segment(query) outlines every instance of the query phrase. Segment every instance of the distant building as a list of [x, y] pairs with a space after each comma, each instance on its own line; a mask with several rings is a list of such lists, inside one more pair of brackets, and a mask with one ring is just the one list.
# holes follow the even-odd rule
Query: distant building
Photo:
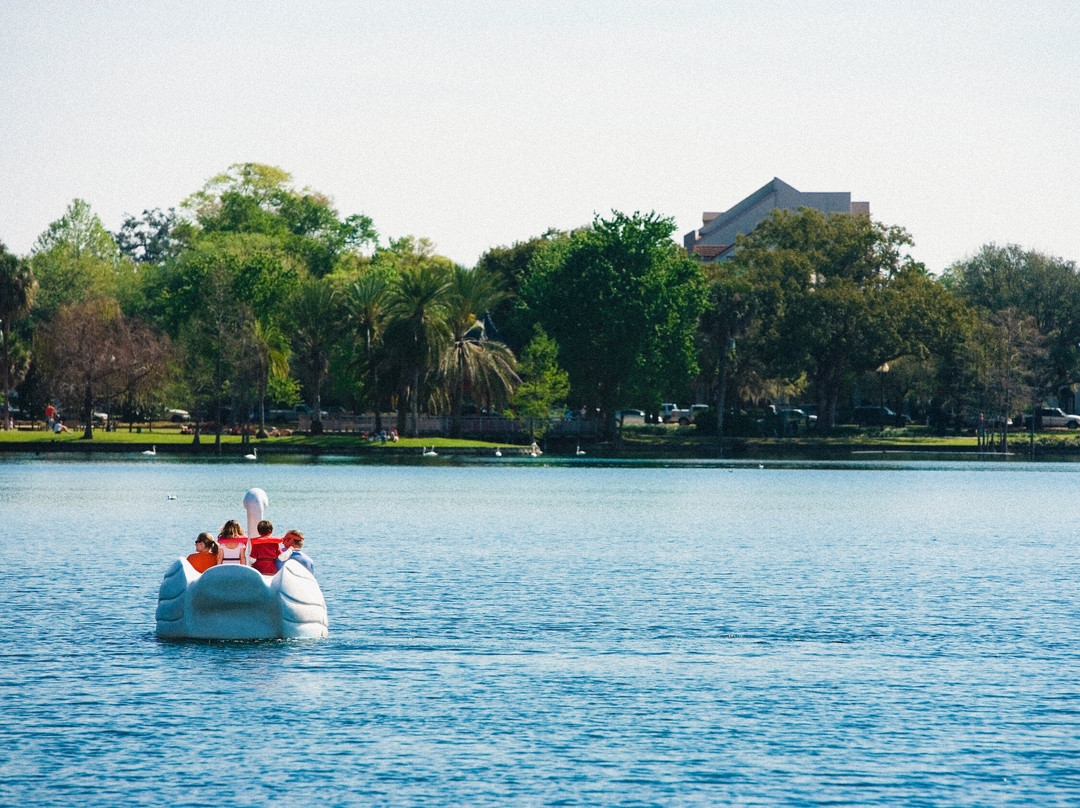
[[721, 213], [703, 212], [703, 226], [684, 235], [684, 246], [689, 253], [707, 261], [723, 260], [732, 257], [737, 234], [749, 234], [774, 208], [796, 211], [802, 206], [828, 213], [837, 213], [869, 215], [869, 202], [852, 202], [849, 192], [801, 192], [779, 179], [774, 179], [727, 211]]

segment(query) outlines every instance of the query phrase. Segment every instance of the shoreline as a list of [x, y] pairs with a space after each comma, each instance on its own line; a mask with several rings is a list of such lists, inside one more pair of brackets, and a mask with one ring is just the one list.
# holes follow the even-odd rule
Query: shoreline
[[[645, 439], [633, 436], [614, 441], [582, 444], [582, 461], [595, 460], [866, 460], [920, 456], [930, 459], [993, 460], [1012, 462], [1080, 460], [1080, 447], [1061, 441], [1055, 443], [1018, 441], [1010, 445], [1008, 453], [980, 448], [974, 440], [926, 437], [886, 440], [852, 440], [841, 437], [808, 437], [779, 439], [733, 438], [725, 440], [722, 451], [715, 439], [684, 434], [669, 438]], [[36, 456], [60, 454], [113, 455], [138, 454], [152, 450], [158, 455], [207, 458], [241, 458], [257, 448], [260, 460], [280, 456], [298, 457], [343, 456], [396, 460], [414, 457], [419, 460], [425, 448], [431, 445], [441, 458], [490, 456], [497, 450], [505, 457], [528, 457], [530, 446], [469, 441], [460, 442], [447, 438], [404, 439], [397, 445], [373, 443], [346, 435], [295, 435], [288, 438], [252, 439], [244, 444], [235, 435], [217, 445], [212, 437], [197, 444], [169, 433], [160, 436], [132, 435], [130, 439], [118, 439], [114, 432], [105, 440], [40, 435], [35, 440], [0, 440], [0, 456]], [[540, 443], [543, 458], [559, 459], [575, 457], [579, 446], [573, 441], [551, 439]]]

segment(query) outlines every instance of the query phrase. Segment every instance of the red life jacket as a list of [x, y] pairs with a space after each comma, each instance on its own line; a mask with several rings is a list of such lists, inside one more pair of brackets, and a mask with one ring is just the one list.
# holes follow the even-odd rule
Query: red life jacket
[[280, 552], [281, 538], [269, 536], [262, 536], [249, 540], [249, 548], [248, 555], [252, 560], [252, 566], [262, 574], [271, 576], [276, 574], [277, 570], [275, 561]]

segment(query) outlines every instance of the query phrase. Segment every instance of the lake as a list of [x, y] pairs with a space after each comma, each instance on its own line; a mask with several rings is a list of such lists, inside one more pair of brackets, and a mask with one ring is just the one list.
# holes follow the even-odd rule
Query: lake
[[[0, 726], [0, 806], [501, 805], [1077, 805], [1080, 801], [1080, 577], [1075, 526], [1080, 465], [949, 462], [619, 464], [515, 459], [375, 465], [342, 458], [308, 462], [191, 461], [118, 457], [92, 462], [75, 458], [0, 460], [0, 522], [7, 549], [0, 593], [3, 722]], [[276, 529], [302, 528], [329, 608], [330, 638], [320, 641], [164, 642], [153, 634], [157, 589], [170, 562], [192, 551], [195, 535], [242, 516], [241, 497], [252, 485], [266, 489]]]

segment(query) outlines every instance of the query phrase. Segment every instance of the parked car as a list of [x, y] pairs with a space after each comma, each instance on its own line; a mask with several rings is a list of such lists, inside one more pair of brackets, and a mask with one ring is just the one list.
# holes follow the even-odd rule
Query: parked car
[[687, 426], [694, 422], [694, 419], [698, 412], [709, 410], [709, 405], [705, 404], [695, 404], [686, 409], [681, 408], [673, 403], [662, 403], [660, 413], [662, 420], [666, 423], [676, 422], [681, 426]]
[[855, 423], [861, 426], [896, 426], [900, 427], [909, 425], [912, 421], [911, 417], [904, 414], [897, 414], [888, 407], [880, 406], [861, 406], [854, 409], [852, 419]]
[[188, 411], [180, 409], [165, 409], [165, 417], [172, 422], [177, 423], [182, 422], [186, 422], [190, 420], [190, 415]]
[[[1080, 415], [1066, 413], [1060, 408], [1041, 408], [1035, 415], [1037, 427], [1041, 429], [1060, 428], [1076, 429], [1080, 427]], [[1025, 427], [1030, 427], [1031, 415], [1025, 415], [1024, 420]]]
[[637, 409], [625, 409], [615, 413], [616, 420], [619, 424], [624, 425], [629, 423], [636, 424], [642, 424], [645, 422], [646, 414], [643, 410]]

